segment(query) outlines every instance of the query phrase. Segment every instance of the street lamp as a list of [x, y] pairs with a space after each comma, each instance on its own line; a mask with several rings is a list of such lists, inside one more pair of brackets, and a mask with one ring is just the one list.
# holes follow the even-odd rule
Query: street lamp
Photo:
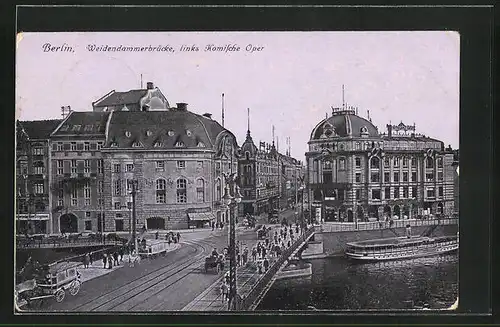
[[135, 203], [136, 199], [136, 195], [138, 192], [137, 188], [138, 186], [138, 181], [136, 180], [132, 180], [131, 187], [132, 185], [132, 189], [130, 193], [132, 196], [132, 240], [134, 243], [135, 254], [138, 255], [138, 245], [136, 235], [136, 205]]
[[[233, 176], [227, 179], [227, 185], [225, 188], [224, 195], [222, 198], [224, 205], [229, 208], [229, 244], [230, 266], [230, 289], [228, 309], [236, 309], [236, 303], [235, 301], [237, 293], [236, 278], [236, 220], [235, 214], [233, 209], [241, 202], [242, 197], [239, 190], [239, 187], [237, 186]], [[230, 195], [232, 188], [234, 196]]]

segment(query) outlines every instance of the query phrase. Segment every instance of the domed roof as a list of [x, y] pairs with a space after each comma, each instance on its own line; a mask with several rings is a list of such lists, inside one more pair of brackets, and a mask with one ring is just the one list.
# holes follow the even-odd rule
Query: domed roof
[[370, 121], [356, 115], [353, 110], [343, 110], [332, 113], [332, 116], [325, 119], [316, 125], [311, 134], [310, 139], [315, 140], [333, 137], [345, 137], [349, 136], [356, 137], [366, 136], [375, 137], [379, 136], [378, 130]]
[[164, 111], [144, 111], [132, 112], [120, 111], [112, 112], [112, 116], [109, 121], [106, 146], [121, 148], [139, 147], [144, 148], [157, 148], [161, 149], [172, 148], [198, 148], [215, 149], [219, 134], [226, 132], [231, 133], [224, 128], [217, 122], [213, 120], [186, 110], [174, 110]]

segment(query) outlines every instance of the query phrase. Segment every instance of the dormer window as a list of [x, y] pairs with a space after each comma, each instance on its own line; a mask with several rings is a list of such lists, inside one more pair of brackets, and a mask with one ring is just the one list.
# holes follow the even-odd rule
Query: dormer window
[[141, 142], [137, 141], [136, 141], [132, 143], [132, 147], [135, 148], [142, 147], [142, 146]]
[[206, 147], [205, 146], [203, 142], [198, 142], [197, 147], [202, 148]]
[[69, 130], [69, 126], [67, 125], [65, 125], [61, 127], [60, 130], [61, 131], [68, 131]]
[[115, 142], [111, 142], [110, 145], [110, 147], [114, 148], [118, 147], [118, 144]]
[[153, 134], [152, 131], [148, 130], [147, 129], [146, 134], [148, 137], [152, 135]]
[[179, 141], [175, 143], [175, 147], [184, 147], [184, 143], [180, 141]]
[[156, 148], [163, 146], [161, 145], [163, 144], [159, 141], [156, 141], [153, 146]]
[[190, 130], [186, 130], [186, 135], [190, 137], [191, 135], [192, 137], [192, 132]]
[[74, 125], [72, 129], [72, 131], [80, 131], [81, 127], [81, 125]]
[[174, 136], [175, 133], [173, 132], [175, 131], [169, 130], [168, 132], [168, 136]]
[[126, 131], [125, 134], [125, 136], [129, 138], [130, 136], [131, 138], [131, 132], [130, 131]]

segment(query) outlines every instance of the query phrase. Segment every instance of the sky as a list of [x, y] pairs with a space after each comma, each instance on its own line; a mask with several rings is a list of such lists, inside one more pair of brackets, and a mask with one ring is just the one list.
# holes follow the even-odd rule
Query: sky
[[[221, 94], [225, 94], [225, 127], [235, 134], [240, 145], [244, 142], [247, 129], [247, 108], [250, 108], [250, 128], [253, 139], [257, 146], [259, 141], [272, 142], [272, 128], [274, 124], [280, 152], [285, 153], [287, 136], [291, 141], [291, 155], [303, 161], [311, 131], [327, 114], [331, 115], [331, 107], [342, 107], [342, 84], [346, 103], [359, 108], [359, 115], [366, 118], [368, 109], [373, 122], [381, 132], [386, 130], [386, 124], [416, 124], [416, 132], [439, 139], [455, 148], [459, 146], [459, 59], [460, 37], [456, 31], [407, 31], [402, 32], [110, 32], [28, 33], [19, 34], [17, 40], [16, 65], [16, 118], [23, 120], [53, 119], [61, 117], [61, 106], [69, 106], [76, 111], [92, 111], [92, 103], [111, 90], [124, 91], [141, 88], [141, 73], [144, 88], [149, 80], [159, 87], [171, 105], [180, 102], [188, 103], [188, 109], [199, 114], [212, 113], [212, 118], [221, 122]], [[171, 47], [174, 52], [164, 51], [90, 51], [91, 46], [110, 46]], [[239, 47], [239, 51], [205, 51], [206, 45]], [[62, 46], [73, 51], [47, 51], [47, 43], [52, 47]], [[179, 51], [182, 46], [196, 46], [200, 51]]]

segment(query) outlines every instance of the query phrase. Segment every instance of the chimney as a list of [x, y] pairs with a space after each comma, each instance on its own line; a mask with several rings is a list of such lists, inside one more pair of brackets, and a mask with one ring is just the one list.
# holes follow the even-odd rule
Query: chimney
[[182, 111], [187, 111], [187, 105], [189, 104], [185, 103], [177, 103], [177, 110]]
[[392, 125], [388, 124], [387, 127], [388, 133], [388, 137], [392, 137]]
[[154, 86], [153, 82], [147, 82], [147, 89], [149, 90], [154, 88]]
[[209, 119], [212, 119], [212, 114], [210, 113], [204, 113], [203, 116]]

